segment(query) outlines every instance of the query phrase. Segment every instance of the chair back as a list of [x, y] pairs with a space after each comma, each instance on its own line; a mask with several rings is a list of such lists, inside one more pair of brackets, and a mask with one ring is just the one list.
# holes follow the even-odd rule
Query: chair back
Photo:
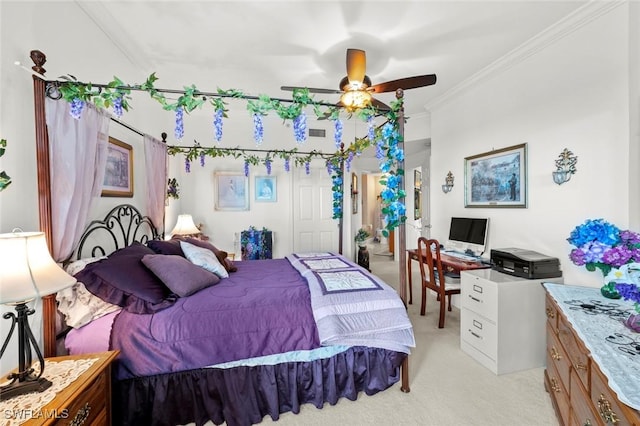
[[434, 239], [428, 239], [424, 237], [420, 237], [418, 240], [418, 255], [420, 271], [422, 279], [427, 287], [431, 288], [439, 292], [440, 290], [444, 291], [445, 285], [445, 279], [444, 272], [441, 261], [440, 244], [438, 240]]

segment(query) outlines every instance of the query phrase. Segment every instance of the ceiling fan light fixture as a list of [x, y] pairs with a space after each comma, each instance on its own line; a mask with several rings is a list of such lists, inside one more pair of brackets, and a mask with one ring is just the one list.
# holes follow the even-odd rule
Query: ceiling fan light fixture
[[372, 95], [367, 91], [363, 90], [346, 91], [341, 97], [341, 102], [349, 112], [358, 109], [364, 108], [371, 104]]

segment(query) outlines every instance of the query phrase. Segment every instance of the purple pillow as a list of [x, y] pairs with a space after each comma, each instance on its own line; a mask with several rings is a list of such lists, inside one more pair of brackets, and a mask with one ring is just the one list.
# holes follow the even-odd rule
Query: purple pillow
[[142, 264], [141, 259], [146, 255], [155, 253], [150, 248], [138, 243], [116, 251], [106, 259], [89, 264], [81, 271], [76, 274], [75, 278], [84, 284], [88, 291], [106, 302], [120, 306], [133, 313], [145, 314], [156, 312], [170, 306], [175, 302], [176, 298], [162, 282]]
[[156, 254], [167, 255], [176, 255], [184, 257], [184, 253], [182, 251], [180, 247], [179, 240], [173, 239], [175, 240], [151, 240], [147, 242], [147, 246], [153, 250]]
[[186, 297], [202, 289], [216, 284], [220, 282], [220, 278], [216, 275], [192, 263], [184, 257], [177, 255], [145, 255], [142, 259], [143, 264], [148, 268], [174, 293], [181, 297]]

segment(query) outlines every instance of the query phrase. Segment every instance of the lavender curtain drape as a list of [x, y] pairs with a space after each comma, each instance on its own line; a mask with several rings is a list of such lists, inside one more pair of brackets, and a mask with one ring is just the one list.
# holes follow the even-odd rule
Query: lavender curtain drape
[[56, 261], [62, 261], [70, 257], [86, 225], [91, 207], [95, 199], [100, 196], [104, 176], [107, 153], [109, 126], [109, 115], [103, 110], [98, 110], [92, 105], [85, 105], [80, 119], [73, 118], [70, 114], [70, 106], [68, 102], [46, 99], [45, 107], [49, 141], [51, 180], [52, 226], [52, 255]]
[[166, 195], [167, 179], [167, 153], [166, 144], [156, 139], [149, 135], [144, 135], [145, 166], [147, 183], [146, 204], [147, 214], [157, 229], [164, 231], [164, 212]]

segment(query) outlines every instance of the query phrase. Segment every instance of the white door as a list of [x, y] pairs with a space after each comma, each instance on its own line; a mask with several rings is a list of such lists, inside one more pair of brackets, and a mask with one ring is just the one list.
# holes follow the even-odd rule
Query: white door
[[293, 242], [294, 252], [327, 251], [338, 251], [338, 219], [332, 219], [333, 210], [332, 205], [332, 181], [325, 168], [313, 168], [308, 176], [303, 167], [294, 168], [293, 191]]

